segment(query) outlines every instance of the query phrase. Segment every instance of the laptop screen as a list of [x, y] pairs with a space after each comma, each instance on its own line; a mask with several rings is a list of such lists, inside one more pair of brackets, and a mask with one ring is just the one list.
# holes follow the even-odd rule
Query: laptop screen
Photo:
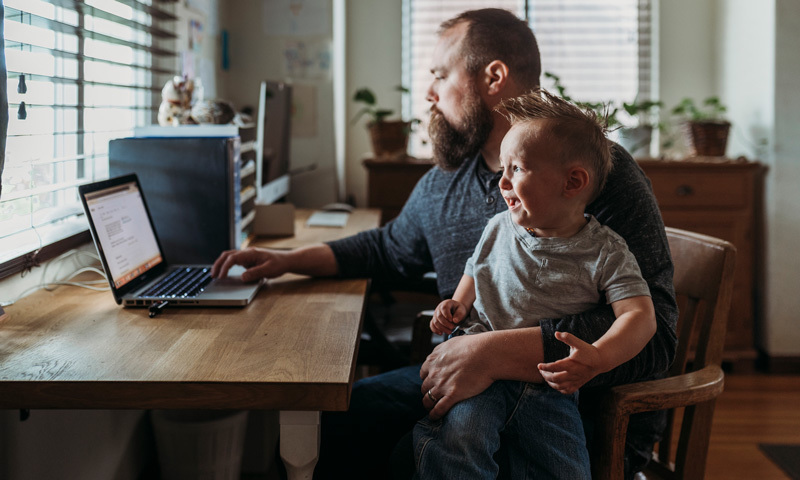
[[121, 287], [164, 261], [155, 236], [140, 192], [136, 182], [134, 181], [85, 194], [87, 210], [105, 257], [109, 273], [116, 289]]

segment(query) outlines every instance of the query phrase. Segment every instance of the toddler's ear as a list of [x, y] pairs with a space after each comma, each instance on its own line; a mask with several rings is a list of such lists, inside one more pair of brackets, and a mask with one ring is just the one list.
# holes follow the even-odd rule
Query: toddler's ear
[[585, 190], [589, 185], [590, 179], [588, 171], [584, 168], [579, 166], [573, 166], [568, 169], [564, 190], [564, 195], [568, 198], [572, 198]]

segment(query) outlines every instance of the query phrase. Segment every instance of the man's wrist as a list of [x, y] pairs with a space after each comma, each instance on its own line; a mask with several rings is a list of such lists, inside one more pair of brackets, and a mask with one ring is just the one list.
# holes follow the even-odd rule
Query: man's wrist
[[494, 380], [515, 380], [531, 382], [542, 380], [536, 365], [543, 362], [541, 329], [537, 327], [525, 328], [482, 333], [477, 335], [482, 340], [474, 346], [475, 355], [479, 355], [487, 361], [487, 367], [490, 377]]

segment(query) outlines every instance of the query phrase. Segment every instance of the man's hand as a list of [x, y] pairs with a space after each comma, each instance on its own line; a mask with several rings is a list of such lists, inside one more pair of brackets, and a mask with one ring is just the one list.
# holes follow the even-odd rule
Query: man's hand
[[241, 277], [242, 281], [247, 282], [256, 281], [262, 278], [273, 278], [282, 275], [288, 271], [287, 252], [257, 248], [250, 248], [243, 250], [231, 250], [223, 252], [213, 265], [210, 275], [215, 278], [225, 278], [230, 268], [237, 264], [246, 268]]
[[486, 367], [488, 363], [484, 357], [487, 353], [482, 350], [482, 339], [487, 337], [485, 333], [475, 335], [466, 335], [455, 337], [437, 346], [422, 365], [420, 375], [423, 381], [421, 390], [423, 403], [426, 409], [430, 410], [429, 414], [431, 419], [438, 419], [445, 415], [456, 403], [479, 394], [489, 387], [494, 381]]
[[564, 332], [555, 332], [555, 338], [570, 346], [570, 355], [563, 359], [549, 363], [539, 363], [538, 368], [545, 381], [554, 389], [565, 394], [570, 394], [576, 391], [588, 381], [604, 371], [604, 362], [600, 351], [595, 346], [585, 342], [572, 334]]
[[460, 323], [466, 316], [466, 307], [459, 301], [449, 299], [441, 302], [436, 308], [432, 319], [430, 323], [430, 328], [432, 332], [440, 335], [451, 334], [457, 323]]

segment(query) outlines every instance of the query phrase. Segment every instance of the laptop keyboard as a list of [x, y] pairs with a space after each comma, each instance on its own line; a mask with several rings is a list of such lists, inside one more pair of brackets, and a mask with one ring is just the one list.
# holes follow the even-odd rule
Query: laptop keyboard
[[194, 297], [201, 293], [212, 280], [210, 273], [210, 268], [196, 267], [186, 267], [172, 271], [166, 277], [138, 296], [141, 297], [184, 298], [189, 298]]

